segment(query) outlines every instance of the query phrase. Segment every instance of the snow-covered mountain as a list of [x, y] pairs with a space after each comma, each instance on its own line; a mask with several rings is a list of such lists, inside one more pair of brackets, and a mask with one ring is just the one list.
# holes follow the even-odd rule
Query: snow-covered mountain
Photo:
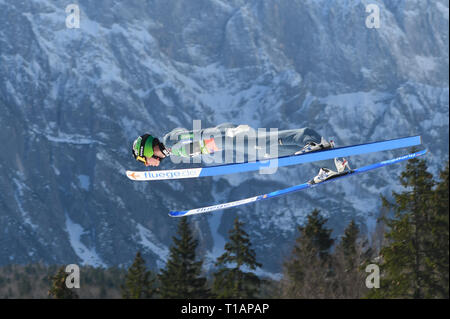
[[[257, 127], [286, 129], [309, 126], [341, 145], [345, 145], [420, 134], [430, 152], [426, 157], [435, 173], [448, 158], [449, 110], [449, 72], [448, 53], [449, 1], [283, 0], [197, 0], [193, 1], [127, 0], [78, 0], [81, 16], [79, 29], [66, 28], [66, 0], [0, 1], [0, 170], [0, 265], [41, 261], [52, 263], [82, 263], [96, 265], [128, 265], [139, 248], [153, 267], [163, 266], [178, 221], [167, 216], [168, 209], [186, 209], [260, 194], [306, 181], [317, 171], [318, 163], [281, 169], [275, 175], [241, 174], [235, 176], [152, 183], [133, 183], [124, 176], [125, 169], [140, 168], [130, 154], [132, 139], [146, 131], [161, 135], [176, 127], [192, 128], [192, 120], [201, 120], [204, 127], [214, 126], [223, 122], [244, 123]], [[353, 217], [366, 229], [373, 227], [380, 203], [379, 196], [399, 188], [396, 176], [405, 165], [398, 165], [293, 195], [232, 210], [191, 218], [207, 256], [212, 257], [220, 253], [226, 233], [236, 215], [245, 221], [264, 271], [277, 274], [296, 234], [296, 225], [303, 222], [311, 209], [318, 208], [329, 218], [337, 236]], [[400, 150], [350, 158], [354, 168], [407, 152]], [[380, 7], [380, 28], [368, 29], [366, 6], [369, 2]]]

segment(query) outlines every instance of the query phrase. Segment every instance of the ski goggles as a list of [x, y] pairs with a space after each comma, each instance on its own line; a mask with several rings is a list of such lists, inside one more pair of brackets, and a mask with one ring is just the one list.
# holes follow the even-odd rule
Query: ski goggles
[[[144, 164], [148, 163], [147, 162], [147, 157], [145, 156], [138, 156], [137, 155], [136, 160]], [[157, 159], [161, 162], [164, 158], [156, 156], [157, 155], [152, 155], [151, 158]]]

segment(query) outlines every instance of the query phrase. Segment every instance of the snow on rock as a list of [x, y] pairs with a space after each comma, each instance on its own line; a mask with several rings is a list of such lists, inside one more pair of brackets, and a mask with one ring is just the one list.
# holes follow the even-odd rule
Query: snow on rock
[[106, 265], [101, 259], [94, 248], [88, 248], [82, 241], [82, 236], [88, 233], [82, 226], [73, 222], [66, 213], [66, 230], [68, 234], [70, 243], [73, 249], [76, 254], [81, 260], [81, 265], [88, 265], [96, 267], [106, 267]]
[[79, 182], [81, 188], [86, 191], [89, 191], [90, 187], [90, 177], [86, 175], [77, 175]]
[[150, 251], [158, 257], [157, 262], [158, 268], [163, 268], [169, 256], [169, 252], [168, 248], [160, 243], [149, 229], [138, 223], [137, 224], [137, 228], [139, 237], [138, 238], [138, 243]]

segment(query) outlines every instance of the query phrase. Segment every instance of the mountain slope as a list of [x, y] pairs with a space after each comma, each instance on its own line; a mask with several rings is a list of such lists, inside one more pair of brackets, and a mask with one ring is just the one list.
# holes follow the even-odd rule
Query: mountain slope
[[[152, 266], [162, 266], [178, 221], [166, 217], [169, 209], [191, 208], [222, 201], [239, 199], [306, 181], [315, 173], [320, 163], [280, 169], [276, 175], [245, 174], [211, 179], [133, 184], [124, 177], [124, 169], [139, 168], [130, 155], [131, 140], [145, 131], [160, 135], [176, 127], [192, 128], [192, 120], [200, 119], [204, 128], [225, 122], [244, 123], [257, 127], [286, 129], [309, 126], [341, 145], [420, 134], [431, 153], [427, 157], [435, 173], [448, 155], [448, 31], [448, 1], [379, 1], [382, 25], [378, 30], [365, 27], [367, 1], [242, 1], [201, 0], [197, 1], [79, 1], [81, 12], [81, 29], [66, 29], [65, 1], [40, 1], [8, 2], [0, 0], [0, 141], [4, 150], [0, 155], [0, 239], [0, 264], [42, 261], [50, 263], [81, 263], [97, 265], [129, 265], [137, 249], [143, 249]], [[303, 222], [313, 208], [320, 208], [330, 219], [330, 225], [337, 235], [352, 217], [371, 228], [376, 215], [380, 193], [388, 195], [395, 187], [400, 165], [376, 173], [328, 185], [322, 188], [211, 216], [201, 216], [191, 219], [205, 251], [217, 250], [236, 213], [244, 219], [266, 271], [280, 272], [280, 258], [289, 251], [289, 242], [295, 237], [295, 224]], [[349, 159], [354, 167], [401, 154], [404, 150]]]

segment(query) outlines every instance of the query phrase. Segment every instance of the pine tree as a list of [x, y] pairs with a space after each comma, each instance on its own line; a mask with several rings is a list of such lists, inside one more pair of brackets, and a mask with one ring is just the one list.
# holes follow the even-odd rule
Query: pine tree
[[256, 255], [254, 251], [251, 247], [249, 236], [243, 229], [244, 224], [236, 217], [234, 221], [234, 226], [230, 231], [229, 241], [225, 245], [225, 253], [216, 260], [216, 265], [219, 269], [214, 275], [214, 281], [213, 290], [215, 295], [219, 298], [232, 298], [236, 299], [245, 298], [256, 298], [259, 292], [261, 281], [252, 271], [245, 271], [244, 267], [253, 270], [262, 266], [256, 260]]
[[360, 234], [360, 230], [353, 219], [346, 228], [340, 241], [335, 248], [333, 255], [334, 286], [333, 290], [335, 298], [343, 298], [350, 299], [361, 298], [367, 294], [367, 289], [365, 286], [365, 278], [367, 275], [362, 269], [362, 265], [368, 262], [371, 256], [372, 250], [366, 246], [368, 246], [368, 241], [363, 239]]
[[61, 266], [63, 267], [60, 267], [57, 273], [52, 277], [51, 276], [52, 284], [48, 293], [49, 295], [55, 299], [77, 299], [79, 298], [78, 294], [73, 290], [75, 289], [68, 288], [66, 285], [66, 279], [68, 275], [69, 274], [65, 272], [65, 266]]
[[432, 215], [430, 219], [431, 239], [426, 247], [427, 254], [426, 267], [426, 271], [431, 274], [433, 296], [440, 298], [449, 298], [449, 161], [446, 166], [440, 173], [440, 180], [433, 194], [433, 206]]
[[282, 283], [282, 293], [284, 297], [293, 298], [323, 298], [330, 297], [332, 288], [331, 275], [331, 270], [330, 249], [334, 241], [331, 237], [332, 230], [324, 227], [328, 220], [322, 217], [318, 210], [314, 210], [308, 217], [306, 225], [297, 227], [300, 234], [297, 239], [290, 258], [284, 263], [285, 273]]
[[383, 259], [381, 267], [383, 274], [381, 281], [381, 289], [371, 291], [369, 297], [422, 298], [429, 296], [430, 275], [426, 268], [427, 252], [427, 247], [430, 243], [430, 220], [432, 216], [432, 190], [434, 183], [432, 176], [427, 170], [426, 161], [416, 158], [408, 161], [406, 168], [402, 173], [400, 179], [401, 185], [406, 189], [401, 193], [393, 193], [395, 203], [390, 203], [383, 197], [383, 205], [392, 209], [394, 213], [393, 219], [384, 219], [389, 229], [385, 236], [388, 242], [386, 246], [382, 248], [380, 253]]
[[194, 299], [199, 298], [207, 298], [210, 294], [207, 284], [206, 278], [201, 276], [203, 261], [196, 261], [196, 250], [199, 242], [194, 238], [186, 217], [180, 219], [179, 225], [177, 233], [179, 238], [173, 237], [174, 244], [170, 249], [170, 256], [165, 267], [158, 276], [161, 284], [160, 293], [162, 298]]
[[337, 249], [342, 249], [343, 255], [345, 259], [346, 264], [345, 265], [346, 270], [353, 270], [357, 266], [357, 262], [358, 257], [357, 255], [358, 251], [357, 242], [359, 235], [359, 229], [354, 220], [353, 219], [345, 230], [340, 244]]
[[145, 261], [142, 256], [140, 252], [137, 252], [136, 256], [133, 263], [129, 268], [127, 273], [125, 277], [125, 284], [121, 286], [121, 290], [122, 298], [127, 299], [147, 299], [152, 298], [155, 292], [154, 286], [155, 280], [152, 275], [151, 271], [146, 269]]

